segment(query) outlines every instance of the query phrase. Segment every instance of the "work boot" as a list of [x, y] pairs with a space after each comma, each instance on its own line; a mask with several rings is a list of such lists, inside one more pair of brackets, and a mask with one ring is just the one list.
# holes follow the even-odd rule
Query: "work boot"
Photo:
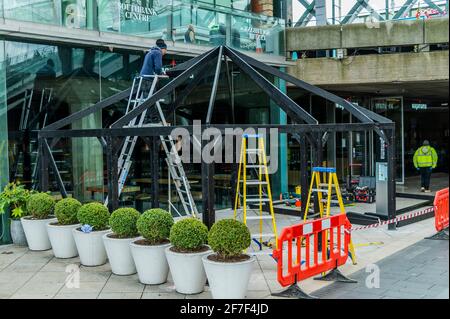
[[425, 188], [423, 187], [421, 187], [421, 192], [424, 192], [425, 190]]

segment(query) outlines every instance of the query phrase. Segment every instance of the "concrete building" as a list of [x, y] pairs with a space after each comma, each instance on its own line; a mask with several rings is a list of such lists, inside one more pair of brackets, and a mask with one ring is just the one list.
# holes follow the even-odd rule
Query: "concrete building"
[[[364, 23], [343, 24], [288, 28], [286, 31], [288, 55], [295, 60], [296, 65], [288, 68], [289, 73], [312, 84], [318, 85], [360, 105], [394, 120], [397, 125], [397, 181], [402, 184], [408, 182], [408, 178], [417, 175], [412, 162], [414, 152], [424, 139], [429, 139], [439, 153], [439, 161], [437, 171], [448, 173], [449, 160], [448, 153], [449, 146], [448, 141], [449, 131], [448, 116], [449, 68], [448, 37], [449, 23], [448, 16], [440, 17], [420, 18], [380, 21], [373, 19]], [[369, 134], [352, 134], [333, 136], [328, 141], [328, 151], [326, 155], [328, 163], [337, 166], [341, 175], [373, 175], [375, 171], [375, 163], [380, 157], [380, 141]], [[317, 101], [297, 90], [287, 88], [289, 94], [314, 110]], [[330, 107], [324, 116], [330, 121], [339, 121], [340, 111]]]

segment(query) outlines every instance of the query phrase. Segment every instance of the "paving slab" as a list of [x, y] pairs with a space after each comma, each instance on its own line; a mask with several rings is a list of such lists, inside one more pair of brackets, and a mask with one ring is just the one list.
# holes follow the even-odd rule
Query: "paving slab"
[[[362, 270], [352, 275], [352, 278], [358, 280], [358, 282], [353, 289], [349, 288], [341, 283], [334, 283], [323, 289], [316, 291], [315, 294], [323, 298], [340, 299], [350, 298], [355, 299], [372, 296], [372, 299], [398, 298], [405, 299], [436, 298], [448, 297], [448, 280], [443, 282], [441, 273], [448, 276], [449, 270], [449, 241], [434, 241], [425, 239], [415, 244], [384, 259], [377, 263], [380, 273], [380, 283], [379, 288], [370, 288], [366, 286], [366, 279], [369, 274]], [[438, 258], [445, 261], [437, 263], [433, 262]], [[420, 266], [416, 266], [416, 260], [420, 262]]]
[[[440, 250], [447, 250], [447, 255], [443, 256], [428, 244], [423, 242], [423, 238], [435, 234], [434, 221], [429, 219], [403, 227], [395, 231], [389, 231], [384, 227], [352, 232], [352, 240], [356, 247], [357, 265], [353, 265], [350, 260], [340, 268], [343, 273], [359, 280], [358, 285], [343, 286], [339, 289], [333, 289], [333, 283], [308, 279], [299, 283], [306, 293], [319, 294], [325, 298], [399, 298], [404, 294], [405, 298], [442, 298], [448, 295], [448, 278], [448, 245]], [[0, 298], [74, 298], [79, 299], [108, 298], [165, 298], [208, 299], [213, 297], [207, 285], [203, 293], [195, 295], [177, 294], [170, 272], [166, 283], [159, 285], [144, 285], [139, 283], [137, 275], [125, 276], [118, 276], [111, 273], [110, 263], [95, 267], [82, 266], [78, 257], [67, 259], [56, 259], [52, 251], [34, 252], [24, 247], [8, 245], [0, 247]], [[247, 298], [265, 299], [274, 298], [271, 294], [285, 289], [277, 281], [277, 264], [270, 255], [258, 256], [248, 288]], [[370, 289], [358, 286], [364, 283], [367, 276], [366, 267], [374, 263], [380, 267], [380, 289]], [[80, 288], [67, 288], [65, 282], [70, 274], [66, 271], [68, 266], [79, 268]], [[302, 218], [277, 215], [280, 233], [283, 226], [299, 222]], [[231, 209], [218, 213], [219, 219], [228, 218], [232, 215]], [[377, 245], [366, 245], [376, 241]], [[440, 281], [435, 281], [437, 275]], [[390, 262], [388, 256], [393, 258]]]
[[142, 293], [124, 293], [120, 292], [118, 293], [114, 293], [102, 292], [98, 297], [98, 299], [141, 299], [142, 295]]

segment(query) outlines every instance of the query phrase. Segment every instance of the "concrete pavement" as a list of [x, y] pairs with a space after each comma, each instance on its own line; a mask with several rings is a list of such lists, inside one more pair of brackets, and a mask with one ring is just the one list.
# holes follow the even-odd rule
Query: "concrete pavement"
[[[85, 267], [80, 265], [79, 258], [65, 259], [54, 258], [51, 250], [40, 252], [31, 252], [28, 248], [10, 245], [0, 247], [0, 298], [121, 298], [153, 298], [212, 298], [207, 286], [202, 294], [188, 296], [177, 293], [170, 275], [167, 283], [156, 286], [143, 285], [138, 282], [137, 275], [125, 276], [119, 276], [112, 274], [109, 264], [97, 267]], [[340, 268], [343, 273], [352, 277], [364, 276], [367, 265], [377, 263], [389, 256], [404, 252], [410, 256], [416, 255], [415, 259], [407, 262], [401, 259], [395, 259], [401, 266], [392, 266], [392, 271], [385, 273], [395, 278], [382, 277], [382, 281], [389, 279], [400, 281], [407, 279], [402, 276], [405, 270], [412, 269], [411, 263], [415, 260], [423, 260], [427, 258], [427, 254], [432, 254], [430, 258], [436, 259], [436, 265], [429, 264], [430, 267], [438, 267], [442, 274], [446, 267], [448, 279], [448, 241], [446, 259], [439, 259], [432, 249], [424, 250], [423, 244], [419, 245], [417, 250], [414, 245], [426, 237], [435, 234], [433, 219], [429, 219], [406, 226], [394, 231], [388, 231], [386, 227], [357, 231], [352, 234], [353, 241], [355, 245], [358, 262], [356, 266], [349, 261]], [[283, 290], [277, 281], [276, 272], [276, 262], [269, 256], [259, 256], [251, 277], [247, 297], [259, 299], [272, 298], [271, 293]], [[80, 269], [80, 288], [68, 288], [65, 283], [69, 275], [66, 271], [69, 264]], [[318, 290], [334, 284], [327, 282], [320, 282], [309, 279], [300, 283], [301, 287], [308, 293], [314, 294]], [[414, 287], [410, 283], [405, 287], [399, 287], [396, 292], [382, 297], [410, 297], [415, 288], [426, 289], [418, 284]], [[284, 227], [300, 221], [299, 217], [277, 215], [279, 231]], [[432, 287], [427, 287], [434, 292], [426, 295], [430, 297], [435, 296], [440, 297], [441, 292]], [[218, 218], [225, 218], [230, 216], [230, 211], [218, 212]], [[321, 298], [335, 296], [326, 290], [321, 290]], [[339, 297], [343, 298], [353, 296], [354, 291]], [[418, 280], [426, 280], [426, 276], [421, 276]], [[392, 263], [388, 262], [386, 267], [390, 268]], [[377, 245], [368, 245], [374, 241]], [[448, 295], [448, 280], [446, 280], [447, 288]], [[405, 268], [405, 262], [409, 268]]]

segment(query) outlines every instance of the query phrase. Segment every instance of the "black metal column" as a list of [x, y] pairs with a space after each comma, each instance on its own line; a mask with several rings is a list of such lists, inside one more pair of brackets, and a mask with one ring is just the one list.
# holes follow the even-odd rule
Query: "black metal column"
[[106, 142], [107, 169], [108, 175], [108, 207], [111, 212], [119, 207], [118, 180], [119, 176], [118, 175], [118, 160], [117, 151], [115, 145], [115, 143], [119, 144], [117, 140], [109, 136], [105, 138]]
[[152, 193], [152, 208], [159, 208], [159, 162], [160, 164], [159, 155], [159, 137], [157, 137], [153, 136], [152, 138], [151, 136], [151, 163], [152, 181], [152, 185], [151, 189]]
[[[214, 208], [215, 198], [214, 187], [215, 189], [214, 178], [214, 162], [210, 163], [205, 163], [202, 157], [202, 165], [201, 163], [202, 171], [202, 219], [204, 224], [210, 229], [215, 221], [215, 210]], [[202, 140], [202, 151], [206, 142]]]
[[302, 214], [304, 214], [306, 210], [306, 203], [308, 195], [308, 190], [309, 186], [308, 179], [308, 147], [306, 139], [305, 133], [301, 133], [299, 142], [300, 146], [300, 170], [301, 176], [300, 180], [301, 188], [301, 201], [302, 205], [301, 210]]
[[[321, 134], [316, 132], [311, 134], [311, 140], [314, 141], [313, 148], [312, 146], [313, 152], [312, 167], [322, 167], [322, 163], [323, 154], [322, 145]], [[318, 195], [317, 197], [315, 193], [314, 200], [314, 213], [319, 213], [319, 208]], [[319, 243], [321, 242], [320, 240]]]
[[38, 141], [39, 148], [40, 164], [40, 179], [39, 188], [41, 192], [47, 192], [49, 188], [49, 164], [48, 155], [46, 151], [45, 150], [45, 138], [39, 138]]
[[[388, 141], [387, 149], [388, 173], [388, 219], [396, 218], [396, 155], [395, 132], [395, 128], [388, 130], [386, 130]], [[388, 225], [388, 230], [396, 230], [396, 223], [392, 223]]]

